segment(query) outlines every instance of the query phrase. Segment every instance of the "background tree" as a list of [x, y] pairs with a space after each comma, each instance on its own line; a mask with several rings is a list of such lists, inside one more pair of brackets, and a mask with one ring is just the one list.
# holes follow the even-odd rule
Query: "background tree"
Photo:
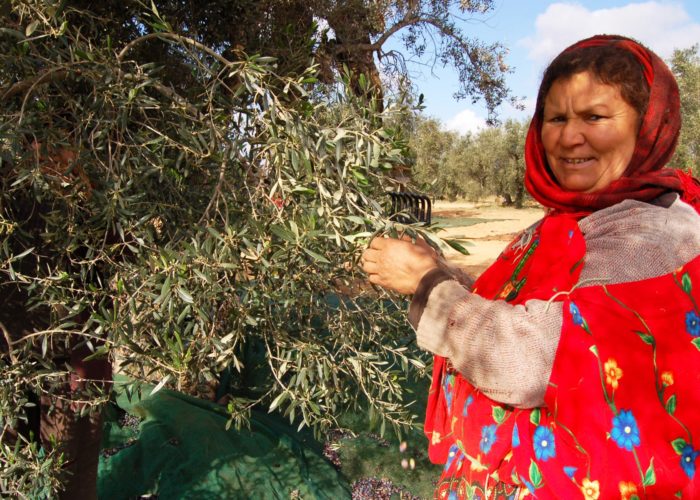
[[[500, 197], [505, 205], [513, 205], [517, 208], [521, 208], [527, 196], [524, 183], [525, 164], [524, 155], [525, 140], [529, 124], [525, 121], [507, 120], [498, 130], [497, 144], [493, 145], [495, 153], [490, 172], [489, 179], [490, 190], [496, 195]], [[489, 145], [487, 144], [485, 150], [488, 151]]]
[[680, 92], [682, 125], [680, 139], [671, 165], [686, 170], [691, 170], [697, 177], [700, 173], [700, 57], [698, 53], [698, 44], [690, 48], [681, 50], [675, 50], [670, 62], [672, 70], [678, 82]]
[[469, 171], [469, 162], [465, 160], [468, 156], [473, 146], [474, 136], [469, 133], [462, 135], [454, 134], [455, 138], [451, 145], [448, 145], [445, 157], [445, 163], [440, 174], [443, 178], [445, 198], [452, 200], [465, 197], [472, 198], [478, 198], [483, 195], [483, 183], [486, 179], [479, 176], [480, 172], [475, 172]]
[[411, 148], [415, 155], [415, 164], [413, 170], [414, 182], [425, 185], [425, 189], [438, 198], [453, 198], [462, 194], [459, 184], [455, 182], [454, 173], [455, 164], [448, 156], [454, 148], [454, 144], [458, 141], [458, 136], [454, 133], [442, 131], [438, 121], [431, 119], [419, 119], [411, 140]]

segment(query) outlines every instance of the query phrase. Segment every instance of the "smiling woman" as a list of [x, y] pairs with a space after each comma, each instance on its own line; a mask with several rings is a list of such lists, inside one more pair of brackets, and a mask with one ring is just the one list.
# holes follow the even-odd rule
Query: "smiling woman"
[[548, 163], [555, 178], [562, 187], [571, 191], [591, 192], [602, 189], [622, 176], [633, 154], [640, 114], [623, 99], [618, 88], [600, 82], [597, 77], [589, 72], [581, 72], [553, 84], [545, 99], [542, 132], [542, 140]]
[[526, 187], [547, 210], [546, 216], [516, 238], [493, 265], [472, 285], [421, 244], [389, 239], [373, 241], [364, 258], [371, 282], [413, 295], [408, 317], [416, 329], [418, 345], [436, 355], [425, 425], [431, 460], [446, 465], [436, 491], [437, 498], [520, 498], [529, 494], [539, 498], [699, 498], [700, 476], [695, 473], [700, 450], [699, 389], [696, 367], [700, 361], [700, 291], [700, 183], [685, 173], [665, 167], [675, 148], [680, 128], [678, 87], [670, 71], [658, 56], [632, 40], [615, 36], [598, 36], [577, 43], [555, 58], [545, 73], [526, 143]]
[[630, 162], [636, 143], [636, 138], [649, 98], [649, 86], [641, 66], [631, 52], [615, 46], [583, 48], [579, 50], [564, 52], [548, 67], [541, 86], [536, 114], [542, 117], [541, 137], [548, 164], [554, 177], [564, 189], [577, 192], [589, 192], [601, 190], [622, 176]]

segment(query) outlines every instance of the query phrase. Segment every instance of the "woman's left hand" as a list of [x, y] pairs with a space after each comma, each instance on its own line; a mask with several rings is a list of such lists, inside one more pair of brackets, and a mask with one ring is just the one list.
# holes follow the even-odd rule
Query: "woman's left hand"
[[417, 238], [414, 244], [408, 236], [400, 239], [376, 237], [370, 242], [369, 248], [364, 252], [361, 260], [363, 270], [368, 274], [370, 283], [404, 294], [414, 294], [421, 279], [427, 272], [438, 267], [438, 261], [439, 257], [436, 251], [421, 238]]

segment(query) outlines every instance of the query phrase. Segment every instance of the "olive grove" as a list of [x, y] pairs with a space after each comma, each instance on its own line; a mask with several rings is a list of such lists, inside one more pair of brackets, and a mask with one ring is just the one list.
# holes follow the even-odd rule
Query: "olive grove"
[[491, 127], [472, 133], [461, 136], [454, 132], [442, 130], [439, 121], [424, 118], [419, 120], [410, 142], [411, 148], [415, 153], [414, 180], [422, 185], [425, 190], [437, 198], [448, 199], [464, 198], [475, 200], [489, 196], [499, 196], [504, 204], [522, 207], [527, 197], [523, 182], [525, 166], [524, 161], [524, 144], [528, 123], [512, 120], [508, 120], [496, 127]]

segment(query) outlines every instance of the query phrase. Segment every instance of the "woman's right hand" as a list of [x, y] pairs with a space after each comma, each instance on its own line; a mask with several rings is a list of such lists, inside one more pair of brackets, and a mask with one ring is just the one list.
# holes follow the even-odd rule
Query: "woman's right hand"
[[369, 247], [363, 254], [361, 261], [363, 270], [368, 274], [370, 283], [404, 294], [414, 294], [423, 276], [429, 271], [438, 267], [439, 254], [421, 238], [417, 238], [414, 243], [410, 238], [406, 237], [399, 239], [384, 237], [375, 237], [370, 243]]

